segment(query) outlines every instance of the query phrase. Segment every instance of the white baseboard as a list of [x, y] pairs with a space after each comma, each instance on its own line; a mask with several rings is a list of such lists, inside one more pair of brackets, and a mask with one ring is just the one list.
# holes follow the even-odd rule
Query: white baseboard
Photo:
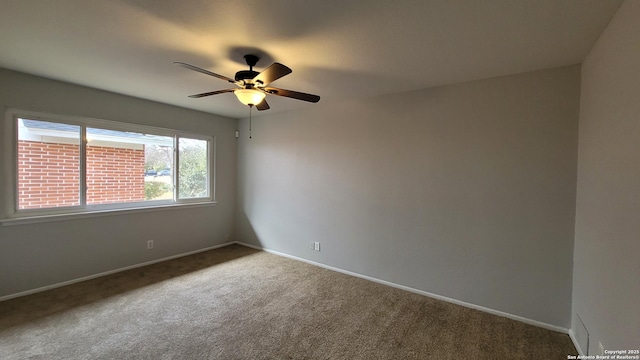
[[41, 292], [68, 285], [109, 275], [120, 272], [153, 264], [181, 257], [192, 255], [198, 253], [215, 249], [231, 245], [236, 242], [228, 242], [221, 244], [209, 247], [192, 251], [171, 256], [142, 263], [137, 264], [99, 273], [49, 285], [21, 292], [7, 295], [0, 297], [0, 301], [3, 301], [40, 292]]
[[585, 354], [583, 350], [581, 348], [576, 338], [575, 339], [575, 334], [573, 330], [574, 329], [569, 329], [568, 334], [576, 349], [581, 356], [585, 356]]
[[327, 265], [306, 259], [280, 252], [257, 246], [236, 241], [236, 244], [263, 251], [273, 254], [285, 257], [348, 275], [364, 279], [392, 287], [429, 297], [484, 312], [514, 320], [542, 328], [566, 334], [570, 333], [569, 329], [527, 318], [493, 309], [462, 301], [440, 295], [417, 289], [387, 281], [335, 267]]

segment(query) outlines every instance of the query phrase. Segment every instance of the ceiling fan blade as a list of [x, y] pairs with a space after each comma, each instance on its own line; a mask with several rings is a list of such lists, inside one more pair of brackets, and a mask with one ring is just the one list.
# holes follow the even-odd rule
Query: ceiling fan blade
[[292, 70], [286, 66], [282, 64], [276, 62], [271, 65], [253, 78], [254, 83], [261, 83], [260, 86], [265, 86], [274, 81], [292, 72]]
[[304, 101], [316, 103], [320, 100], [320, 96], [316, 95], [310, 94], [294, 91], [283, 89], [271, 87], [265, 87], [264, 90], [269, 94], [287, 97], [296, 99]]
[[229, 78], [225, 76], [217, 74], [207, 70], [182, 62], [175, 62], [173, 63], [184, 68], [199, 72], [208, 75], [227, 81], [231, 83], [235, 83], [235, 80]]
[[187, 96], [190, 98], [200, 98], [208, 96], [220, 94], [224, 93], [233, 92], [236, 90], [234, 89], [223, 89], [225, 90], [221, 90], [203, 93], [192, 95]]
[[266, 110], [270, 109], [270, 107], [267, 102], [265, 97], [257, 106], [256, 104], [256, 108], [260, 111]]

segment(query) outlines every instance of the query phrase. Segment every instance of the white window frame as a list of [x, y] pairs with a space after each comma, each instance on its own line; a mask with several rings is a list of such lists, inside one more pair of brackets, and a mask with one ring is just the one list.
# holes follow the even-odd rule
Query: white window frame
[[[140, 211], [164, 209], [179, 206], [199, 206], [216, 204], [215, 195], [215, 136], [191, 133], [175, 129], [171, 129], [77, 116], [52, 114], [33, 111], [9, 108], [6, 112], [4, 128], [5, 129], [3, 154], [4, 171], [6, 175], [3, 212], [0, 216], [0, 224], [4, 225], [15, 223], [48, 221], [88, 215], [94, 216], [121, 211]], [[150, 200], [138, 202], [127, 202], [111, 204], [86, 204], [86, 149], [87, 143], [86, 128], [95, 128], [119, 131], [127, 131], [152, 135], [172, 137], [174, 149], [172, 174], [174, 187], [172, 200]], [[18, 209], [18, 128], [17, 124], [19, 118], [80, 126], [80, 166], [79, 205], [75, 206], [29, 209]], [[209, 196], [201, 198], [180, 199], [178, 194], [179, 190], [179, 151], [178, 144], [180, 138], [194, 139], [207, 141], [207, 166], [208, 170], [207, 185]]]

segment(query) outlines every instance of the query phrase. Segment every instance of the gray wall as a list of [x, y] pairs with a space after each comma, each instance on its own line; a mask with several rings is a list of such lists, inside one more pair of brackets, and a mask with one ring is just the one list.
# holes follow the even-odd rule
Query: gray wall
[[[253, 121], [253, 140], [247, 139], [248, 120], [240, 121], [237, 240], [392, 282], [564, 328], [570, 325], [580, 71], [578, 66], [567, 67], [367, 99], [310, 105], [305, 110], [257, 117]], [[321, 253], [310, 250], [311, 241], [321, 241]]]
[[[640, 343], [640, 102], [640, 1], [625, 1], [586, 59], [582, 68], [582, 77], [577, 198], [575, 235], [573, 311], [580, 316], [590, 335], [589, 354], [597, 354], [599, 341], [608, 349], [639, 349]], [[580, 325], [574, 318], [573, 328], [578, 329]]]
[[[236, 161], [237, 147], [234, 133], [237, 124], [236, 120], [120, 95], [0, 69], [0, 110], [9, 107], [59, 114], [75, 115], [183, 130], [216, 136], [217, 148], [217, 206], [175, 209], [160, 211], [14, 226], [0, 226], [0, 297], [52, 284], [203, 248], [224, 242], [227, 235], [233, 240], [236, 193]], [[155, 249], [146, 251], [146, 242], [149, 238], [155, 240]], [[0, 173], [0, 189], [5, 189], [5, 181], [9, 174]], [[0, 192], [0, 201], [6, 201], [4, 192]], [[3, 115], [0, 131], [5, 131]]]

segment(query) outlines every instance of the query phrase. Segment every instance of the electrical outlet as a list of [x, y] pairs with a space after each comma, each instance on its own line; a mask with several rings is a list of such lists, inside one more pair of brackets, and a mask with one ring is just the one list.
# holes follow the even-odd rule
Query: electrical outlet
[[153, 249], [154, 247], [154, 240], [148, 240], [147, 243], [147, 249]]
[[314, 242], [314, 251], [320, 251], [320, 242]]
[[602, 343], [600, 342], [599, 341], [598, 352], [599, 350], [599, 355], [604, 355], [604, 347]]

